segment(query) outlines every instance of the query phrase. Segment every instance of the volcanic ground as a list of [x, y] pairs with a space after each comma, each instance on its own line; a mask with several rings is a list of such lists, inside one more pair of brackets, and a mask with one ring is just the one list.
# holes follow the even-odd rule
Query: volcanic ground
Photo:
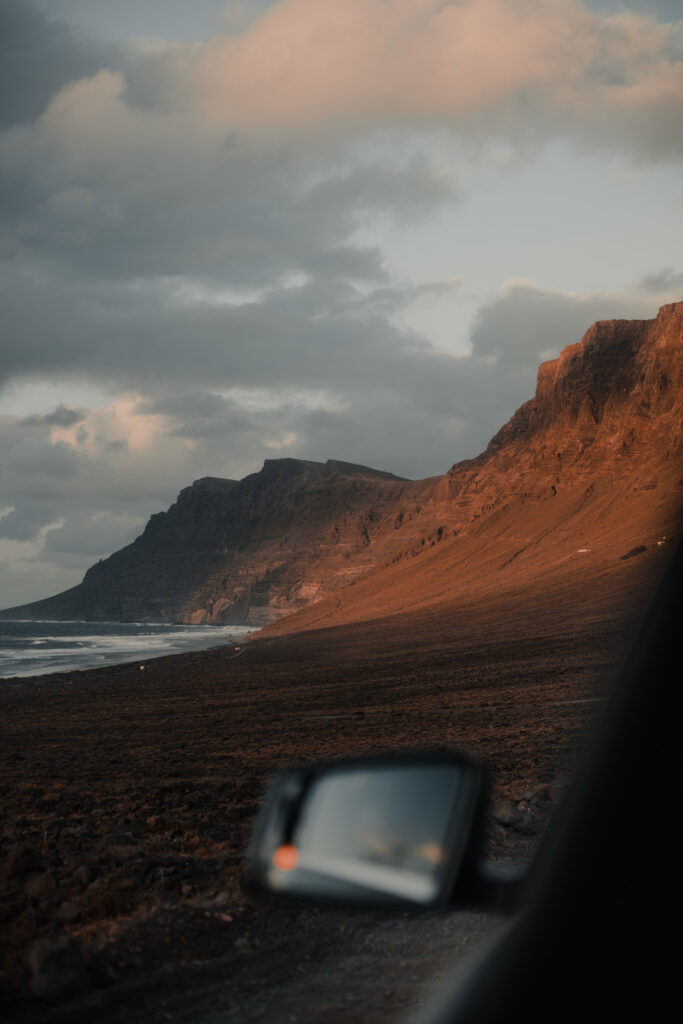
[[[671, 544], [619, 560], [612, 572], [545, 587], [542, 582], [439, 609], [286, 636], [255, 638], [238, 648], [223, 648], [94, 671], [4, 681], [0, 688], [3, 755], [0, 770], [4, 818], [1, 831], [3, 964], [2, 991], [8, 1019], [35, 1021], [193, 1020], [193, 991], [210, 991], [225, 1020], [393, 1020], [421, 987], [397, 969], [393, 986], [376, 988], [380, 1002], [373, 1009], [359, 989], [363, 974], [338, 980], [344, 992], [306, 1006], [306, 978], [335, 956], [357, 954], [383, 927], [380, 913], [311, 908], [253, 897], [243, 889], [242, 867], [250, 826], [268, 776], [280, 766], [311, 758], [410, 749], [459, 747], [489, 762], [493, 793], [487, 852], [494, 859], [527, 858], [569, 780], [640, 616], [666, 563]], [[296, 1013], [267, 995], [295, 977], [300, 987]], [[422, 933], [441, 936], [444, 925], [425, 924]], [[423, 983], [430, 971], [412, 973]]]

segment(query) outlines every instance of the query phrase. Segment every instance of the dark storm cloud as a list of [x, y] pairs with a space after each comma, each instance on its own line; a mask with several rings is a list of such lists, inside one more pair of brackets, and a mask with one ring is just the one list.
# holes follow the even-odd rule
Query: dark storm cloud
[[494, 359], [497, 366], [509, 373], [526, 373], [537, 366], [541, 360], [558, 354], [565, 346], [579, 341], [592, 322], [602, 319], [635, 318], [652, 315], [652, 300], [639, 294], [627, 295], [601, 294], [578, 296], [550, 290], [528, 283], [510, 283], [503, 295], [480, 308], [474, 322], [471, 333], [474, 352], [481, 357]]
[[[579, 339], [595, 319], [652, 315], [652, 298], [605, 295], [572, 296], [525, 283], [510, 284], [501, 296], [481, 307], [472, 328], [472, 355], [458, 357], [440, 350], [419, 335], [386, 316], [414, 297], [408, 287], [399, 295], [385, 285], [367, 293], [337, 279], [323, 277], [295, 287], [268, 290], [259, 300], [236, 305], [161, 301], [144, 291], [104, 284], [73, 286], [66, 297], [62, 289], [41, 288], [41, 308], [29, 302], [34, 282], [22, 298], [17, 280], [12, 287], [16, 320], [8, 320], [9, 336], [21, 339], [15, 350], [15, 373], [39, 372], [54, 358], [54, 373], [83, 374], [107, 387], [146, 394], [138, 412], [166, 416], [168, 436], [218, 441], [221, 436], [258, 459], [266, 437], [294, 433], [299, 454], [327, 458], [326, 437], [340, 457], [345, 437], [359, 459], [360, 438], [384, 467], [417, 476], [445, 470], [456, 458], [475, 454], [523, 401], [532, 396], [538, 363]], [[233, 391], [242, 388], [269, 392], [271, 404], [252, 406]], [[299, 393], [327, 392], [313, 411]], [[415, 294], [447, 286], [422, 286]]]
[[[172, 381], [195, 386], [305, 387], [368, 388], [376, 384], [398, 386], [417, 362], [416, 349], [428, 358], [432, 347], [417, 335], [394, 326], [386, 317], [387, 293], [381, 288], [375, 309], [373, 296], [360, 293], [344, 280], [323, 275], [295, 288], [270, 289], [260, 300], [234, 305], [172, 299], [173, 282], [146, 289], [105, 282], [92, 283], [25, 274], [15, 268], [6, 270], [0, 289], [5, 311], [6, 344], [3, 369], [6, 379], [49, 372], [56, 376], [82, 374], [105, 385], [155, 390]], [[403, 289], [402, 302], [409, 302], [412, 289]], [[33, 301], [38, 291], [42, 301]]]
[[33, 493], [44, 496], [60, 492], [65, 482], [77, 477], [80, 459], [79, 453], [70, 446], [61, 442], [50, 444], [27, 437], [12, 449], [6, 463], [16, 477], [24, 477], [28, 482], [25, 486]]
[[0, 493], [13, 510], [0, 518], [0, 537], [24, 542], [34, 537], [42, 527], [55, 519], [63, 498], [75, 484], [82, 461], [81, 456], [71, 447], [63, 443], [51, 444], [46, 436], [47, 424], [36, 423], [37, 431], [30, 431], [16, 418], [0, 417], [0, 449], [3, 453], [0, 469]]
[[124, 96], [130, 107], [167, 113], [187, 112], [195, 109], [197, 100], [194, 82], [197, 46], [176, 43], [157, 51], [136, 53], [133, 59], [129, 56], [125, 63], [126, 79]]
[[641, 287], [646, 291], [655, 293], [659, 293], [675, 289], [683, 290], [683, 273], [675, 271], [674, 267], [666, 267], [659, 271], [644, 276], [640, 283]]
[[93, 560], [134, 539], [141, 531], [141, 522], [137, 518], [119, 514], [101, 515], [94, 517], [81, 507], [71, 509], [63, 524], [47, 532], [45, 540], [45, 553], [48, 558], [66, 555], [75, 555], [80, 559], [86, 557]]
[[[293, 270], [376, 278], [383, 276], [377, 253], [351, 244], [350, 238], [366, 217], [382, 212], [404, 220], [417, 218], [454, 199], [453, 185], [423, 157], [400, 162], [352, 160], [327, 146], [321, 155], [292, 142], [253, 142], [237, 136], [226, 146], [225, 135], [190, 115], [141, 112], [125, 103], [122, 77], [104, 71], [91, 80], [75, 84], [54, 100], [42, 118], [0, 138], [0, 210], [6, 225], [4, 244], [43, 259], [54, 259], [89, 276], [137, 278], [180, 275], [228, 282], [234, 287], [260, 287]], [[330, 175], [330, 160], [342, 166]]]
[[143, 414], [163, 415], [169, 419], [168, 436], [199, 440], [229, 438], [232, 445], [249, 445], [248, 435], [258, 431], [262, 434], [268, 425], [267, 416], [261, 413], [257, 422], [234, 400], [206, 390], [197, 390], [160, 394], [150, 399], [143, 400], [138, 407]]
[[[299, 448], [316, 446], [317, 457], [325, 459], [328, 438], [340, 458], [345, 436], [353, 441], [355, 459], [363, 436], [381, 464], [413, 475], [444, 470], [474, 438], [485, 441], [488, 401], [480, 395], [493, 376], [486, 366], [442, 352], [415, 333], [391, 323], [385, 312], [411, 300], [409, 287], [392, 304], [391, 289], [379, 288], [379, 297], [359, 295], [352, 288], [324, 280], [272, 293], [261, 301], [237, 307], [139, 308], [140, 296], [121, 294], [118, 302], [108, 304], [110, 319], [98, 308], [85, 320], [86, 298], [75, 293], [71, 304], [80, 311], [77, 331], [72, 320], [54, 371], [83, 373], [109, 387], [140, 390], [150, 396], [139, 411], [168, 417], [168, 436], [223, 440], [232, 452], [250, 452], [257, 463], [265, 452], [263, 439], [294, 431]], [[23, 340], [20, 356], [25, 368], [33, 339], [37, 367], [53, 352], [40, 325], [60, 320], [59, 294], [51, 300], [44, 291], [41, 320], [32, 336], [24, 324], [11, 332]], [[205, 393], [238, 388], [270, 391], [273, 407], [252, 407], [238, 396], [227, 399]], [[328, 392], [317, 403], [330, 408], [329, 431], [310, 419], [305, 392]], [[420, 295], [439, 287], [416, 289]], [[401, 431], [401, 417], [411, 424]], [[457, 438], [453, 432], [454, 417], [458, 424]], [[535, 366], [525, 385], [532, 383]]]
[[596, 11], [621, 12], [626, 8], [642, 14], [654, 17], [661, 21], [675, 21], [679, 19], [681, 14], [680, 0], [631, 0], [627, 3], [622, 0], [587, 0], [587, 6]]
[[61, 21], [46, 14], [24, 0], [2, 0], [0, 7], [0, 127], [31, 120], [41, 113], [54, 93], [69, 82], [96, 73], [101, 67], [121, 66], [121, 57], [114, 48], [80, 35]]
[[[107, 531], [112, 539], [125, 530], [140, 530], [148, 516], [168, 504], [169, 486], [171, 495], [195, 476], [192, 461], [201, 463], [201, 459], [160, 439], [145, 452], [131, 452], [126, 444], [108, 438], [105, 425], [95, 423], [78, 438], [78, 427], [71, 443], [51, 438], [52, 427], [37, 422], [30, 431], [16, 417], [0, 417], [0, 445], [3, 455], [0, 465], [0, 494], [13, 511], [0, 516], [0, 537], [23, 541], [34, 540], [43, 528], [51, 526], [56, 530], [69, 530], [74, 552], [78, 549], [78, 530], [73, 529], [74, 522], [83, 524], [84, 550], [92, 550], [86, 537]], [[52, 549], [57, 551], [58, 536], [51, 540]], [[121, 545], [113, 539], [109, 551]]]
[[142, 413], [171, 415], [178, 418], [197, 419], [210, 419], [223, 416], [228, 409], [229, 403], [223, 396], [203, 390], [198, 391], [186, 391], [182, 393], [173, 392], [142, 401], [139, 408]]
[[54, 426], [65, 427], [72, 426], [82, 421], [87, 414], [87, 410], [70, 408], [60, 404], [53, 412], [42, 415], [31, 415], [20, 420], [20, 425], [24, 426]]
[[456, 193], [452, 179], [436, 172], [425, 155], [416, 154], [402, 166], [365, 165], [352, 169], [348, 174], [330, 176], [311, 190], [305, 199], [318, 224], [328, 222], [331, 228], [336, 229], [341, 221], [349, 232], [354, 228], [358, 218], [367, 213], [385, 212], [394, 215], [404, 222], [417, 221], [433, 211], [434, 207], [455, 200]]
[[55, 511], [44, 502], [34, 504], [24, 499], [19, 508], [0, 518], [0, 537], [22, 542], [34, 539], [41, 528], [51, 521], [55, 516]]

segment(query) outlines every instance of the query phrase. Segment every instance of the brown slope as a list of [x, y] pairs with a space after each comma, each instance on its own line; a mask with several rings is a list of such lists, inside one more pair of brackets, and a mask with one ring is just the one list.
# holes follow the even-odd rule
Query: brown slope
[[581, 342], [565, 349], [559, 358], [540, 366], [535, 397], [520, 408], [478, 458], [457, 464], [437, 483], [423, 512], [425, 529], [418, 541], [333, 597], [271, 626], [268, 632], [279, 633], [371, 620], [392, 615], [464, 608], [491, 595], [520, 594], [531, 585], [550, 594], [568, 586], [574, 599], [592, 585], [602, 593], [624, 585], [643, 570], [643, 559], [655, 566], [680, 530], [683, 489], [683, 302], [662, 307], [654, 321], [606, 321], [593, 324]]

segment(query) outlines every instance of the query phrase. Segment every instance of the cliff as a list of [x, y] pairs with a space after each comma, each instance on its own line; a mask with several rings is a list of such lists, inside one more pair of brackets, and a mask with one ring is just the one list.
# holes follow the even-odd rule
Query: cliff
[[683, 302], [662, 306], [656, 319], [643, 321], [612, 320], [595, 323], [579, 341], [539, 368], [535, 396], [515, 413], [477, 458], [458, 463], [435, 484], [413, 527], [410, 543], [397, 550], [351, 588], [268, 627], [278, 633], [345, 624], [409, 612], [413, 616], [440, 612], [450, 624], [475, 600], [508, 594], [511, 602], [527, 587], [544, 588], [551, 598], [582, 584], [589, 600], [592, 582], [609, 580], [617, 588], [625, 574], [656, 569], [681, 534], [683, 499]]
[[337, 461], [267, 460], [261, 470], [238, 482], [208, 477], [183, 490], [167, 512], [153, 516], [137, 541], [90, 568], [80, 585], [52, 598], [0, 612], [1, 617], [143, 621], [252, 623], [278, 632], [335, 624], [461, 601], [483, 587], [514, 588], [539, 577], [618, 570], [631, 550], [654, 553], [678, 531], [683, 483], [683, 302], [662, 307], [656, 319], [644, 321], [603, 321], [592, 325], [582, 340], [539, 368], [535, 396], [520, 408], [477, 458], [456, 464], [443, 477], [411, 482], [376, 470]]
[[[522, 405], [490, 442], [485, 452], [473, 461], [456, 464], [442, 480], [437, 490], [440, 498], [448, 503], [477, 495], [498, 503], [500, 496], [514, 492], [556, 493], [558, 487], [600, 475], [616, 479], [627, 475], [635, 486], [643, 473], [648, 481], [660, 466], [680, 466], [683, 425], [683, 302], [662, 307], [655, 319], [647, 321], [612, 320], [595, 323], [578, 343], [565, 348], [557, 359], [540, 364], [534, 398]], [[488, 511], [488, 500], [482, 500], [480, 512]]]
[[262, 469], [238, 482], [208, 477], [183, 490], [169, 510], [152, 516], [141, 536], [128, 546], [91, 567], [79, 585], [52, 598], [2, 611], [2, 617], [29, 618], [248, 624], [263, 624], [285, 611], [295, 609], [360, 575], [373, 564], [372, 537], [403, 496], [418, 495], [423, 487], [382, 471], [332, 460], [325, 464], [295, 459], [266, 460]]

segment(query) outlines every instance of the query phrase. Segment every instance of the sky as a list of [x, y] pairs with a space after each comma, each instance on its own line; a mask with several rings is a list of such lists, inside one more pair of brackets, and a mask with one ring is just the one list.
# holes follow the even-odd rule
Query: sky
[[663, 303], [683, 299], [683, 10], [679, 0], [199, 0], [1, 0], [0, 25], [0, 608], [48, 596], [78, 583], [89, 565], [135, 539], [151, 514], [170, 506], [180, 489], [207, 475], [241, 479], [269, 458], [342, 459], [417, 478], [444, 473], [458, 460], [476, 455], [534, 389], [538, 364], [580, 338], [595, 319], [653, 317]]

